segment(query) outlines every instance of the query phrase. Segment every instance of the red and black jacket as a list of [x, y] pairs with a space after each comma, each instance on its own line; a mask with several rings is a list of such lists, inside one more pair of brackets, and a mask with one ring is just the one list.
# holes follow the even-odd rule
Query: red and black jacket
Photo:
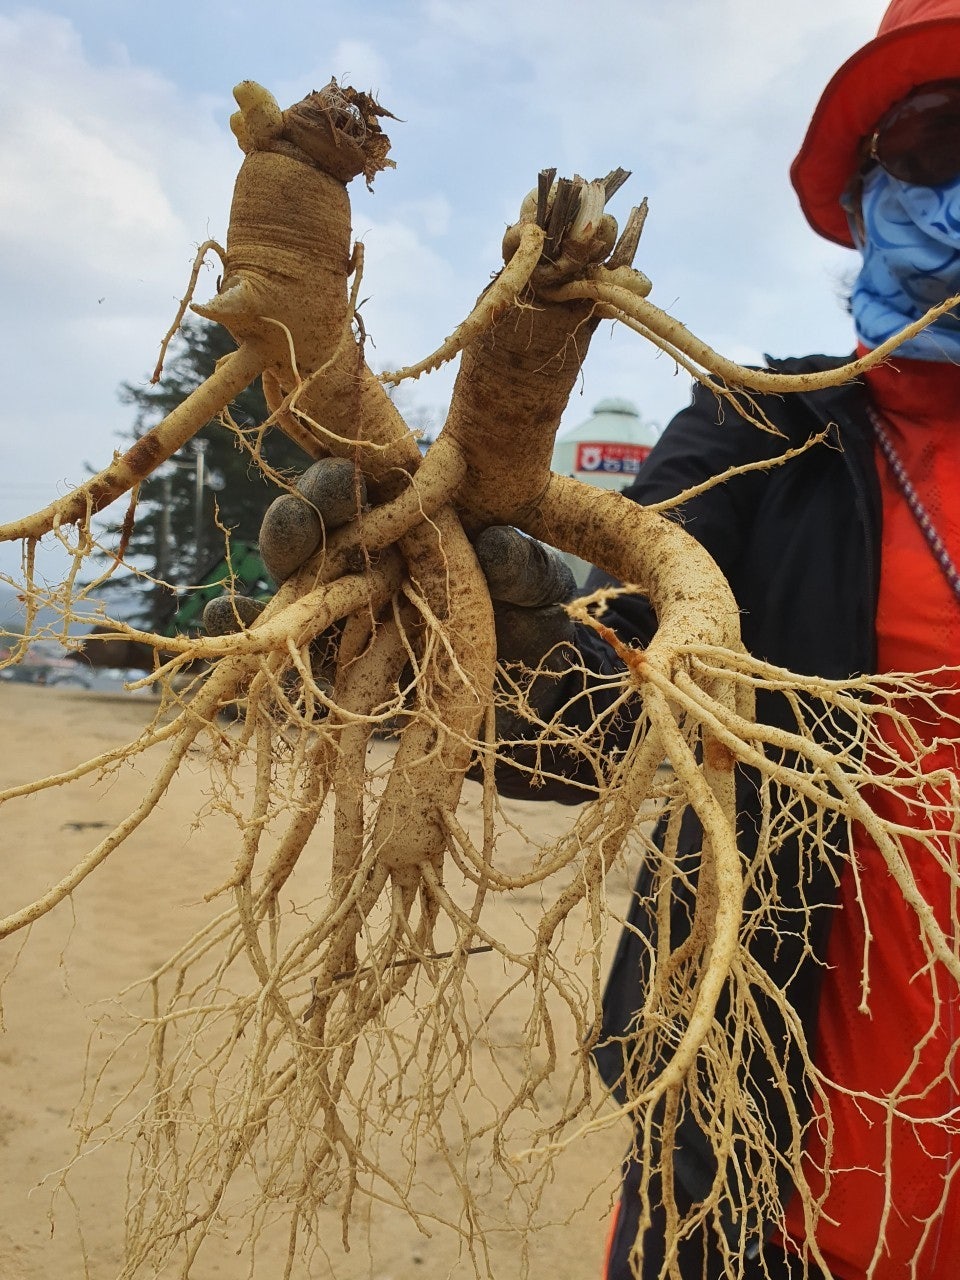
[[[740, 607], [743, 641], [752, 655], [797, 673], [843, 679], [876, 669], [875, 623], [879, 577], [881, 499], [863, 387], [852, 384], [818, 392], [756, 398], [778, 435], [746, 422], [700, 386], [690, 405], [673, 419], [626, 494], [644, 505], [661, 502], [735, 466], [770, 459], [826, 431], [826, 439], [786, 463], [736, 477], [695, 497], [673, 514], [706, 549], [724, 573]], [[836, 894], [836, 869], [830, 861], [831, 831], [826, 830], [814, 848], [788, 839], [777, 852], [780, 915], [753, 932], [749, 946], [758, 964], [789, 997], [810, 1042], [814, 1042], [820, 981]], [[601, 1034], [594, 1055], [600, 1074], [614, 1093], [622, 1095], [632, 1021], [644, 1003], [653, 923], [647, 890], [652, 874], [643, 869], [606, 987]], [[696, 1200], [708, 1192], [715, 1172], [709, 1144], [688, 1114], [682, 1125], [674, 1166], [688, 1196]], [[676, 947], [689, 929], [702, 833], [691, 812], [682, 825], [680, 856], [689, 872], [689, 892], [674, 899], [670, 943]], [[810, 1114], [803, 1069], [776, 1005], [756, 993], [772, 1044], [781, 1045], [801, 1120]], [[791, 1138], [785, 1106], [760, 1058], [745, 1065], [745, 1086], [754, 1092], [782, 1145]], [[657, 623], [648, 604], [636, 596], [620, 596], [604, 619], [627, 641], [648, 642]], [[760, 804], [755, 780], [744, 770], [738, 778], [738, 844], [747, 862], [756, 846]], [[568, 803], [582, 802], [589, 784], [578, 761], [557, 755], [548, 764], [572, 781], [553, 780], [531, 794]], [[616, 656], [590, 629], [579, 628], [576, 641], [587, 666], [600, 674], [616, 670]], [[760, 693], [757, 711], [760, 720], [794, 730], [793, 715], [780, 695]], [[770, 363], [785, 374], [832, 368], [843, 361], [816, 356]], [[606, 745], [611, 755], [624, 747], [631, 726], [624, 717]], [[556, 706], [562, 706], [583, 680], [573, 674], [556, 686]], [[519, 794], [523, 783], [504, 774], [503, 789]], [[596, 570], [585, 587], [589, 591], [610, 581]], [[581, 698], [563, 718], [574, 719], [585, 704]], [[802, 910], [807, 913], [804, 931], [796, 926]], [[837, 832], [838, 847], [845, 848], [845, 832]]]

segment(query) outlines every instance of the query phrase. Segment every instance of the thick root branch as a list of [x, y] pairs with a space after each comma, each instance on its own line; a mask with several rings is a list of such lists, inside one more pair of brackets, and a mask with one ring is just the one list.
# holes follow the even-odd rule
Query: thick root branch
[[[932, 915], [911, 871], [910, 849], [924, 847], [960, 894], [955, 825], [939, 821], [959, 803], [954, 775], [926, 768], [924, 743], [910, 736], [906, 699], [939, 709], [937, 690], [897, 679], [830, 683], [776, 670], [742, 652], [737, 605], [716, 566], [679, 526], [618, 496], [550, 474], [554, 434], [600, 316], [610, 314], [646, 334], [723, 393], [804, 390], [857, 376], [869, 362], [801, 381], [744, 370], [722, 359], [646, 300], [650, 282], [629, 267], [643, 220], [638, 211], [620, 240], [604, 204], [625, 175], [558, 181], [547, 171], [504, 241], [507, 265], [471, 314], [431, 356], [383, 378], [415, 377], [459, 353], [462, 359], [448, 421], [425, 458], [365, 361], [357, 310], [360, 254], [351, 242], [345, 181], [388, 164], [376, 102], [334, 84], [287, 112], [247, 81], [232, 125], [243, 149], [221, 291], [200, 312], [228, 326], [241, 347], [179, 409], [91, 482], [0, 534], [32, 543], [50, 530], [80, 524], [76, 571], [90, 545], [89, 518], [164, 461], [262, 370], [272, 417], [314, 456], [349, 457], [361, 470], [372, 503], [330, 536], [248, 627], [211, 638], [159, 638], [117, 622], [104, 628], [166, 654], [151, 677], [176, 715], [128, 744], [31, 785], [8, 785], [0, 802], [100, 775], [160, 744], [168, 753], [133, 811], [47, 892], [0, 923], [0, 938], [35, 923], [70, 897], [150, 817], [191, 751], [204, 750], [218, 804], [237, 819], [237, 844], [209, 889], [218, 913], [125, 998], [132, 1020], [116, 1060], [139, 1046], [145, 1070], [117, 1103], [108, 1065], [92, 1060], [79, 1149], [118, 1135], [134, 1141], [124, 1278], [192, 1268], [212, 1234], [234, 1229], [252, 1259], [268, 1216], [285, 1212], [289, 1231], [284, 1273], [324, 1243], [326, 1206], [338, 1205], [347, 1241], [361, 1200], [384, 1202], [454, 1232], [480, 1274], [492, 1198], [502, 1219], [542, 1210], [558, 1156], [587, 1131], [629, 1121], [643, 1166], [642, 1219], [659, 1183], [668, 1223], [668, 1252], [703, 1224], [738, 1223], [729, 1268], [770, 1225], [783, 1227], [784, 1161], [813, 1231], [820, 1207], [808, 1189], [803, 1156], [807, 1108], [795, 1094], [796, 1063], [809, 1096], [827, 1098], [794, 1010], [753, 958], [753, 939], [770, 929], [803, 956], [817, 909], [805, 901], [785, 925], [776, 877], [788, 849], [816, 865], [839, 877], [856, 823], [870, 834], [917, 920], [930, 970], [957, 983], [956, 926]], [[602, 679], [585, 672], [575, 705], [544, 716], [533, 702], [531, 677], [556, 674], [496, 668], [493, 608], [468, 535], [500, 521], [595, 563], [652, 601], [660, 626], [646, 651], [625, 648], [587, 600], [577, 616], [611, 642], [624, 669]], [[629, 928], [641, 954], [643, 1005], [623, 1042], [603, 1041], [600, 1002], [605, 947], [637, 864], [643, 867]], [[506, 765], [535, 788], [570, 776], [584, 801], [553, 829], [495, 794], [494, 777]], [[684, 1213], [672, 1195], [673, 1149], [682, 1126], [697, 1127], [717, 1170], [703, 1202]], [[748, 858], [737, 825], [735, 778], [755, 778], [764, 822]], [[616, 1106], [606, 1104], [591, 1075], [589, 1052], [619, 1054], [623, 1073]], [[772, 1080], [788, 1134], [777, 1149], [751, 1081]], [[868, 801], [880, 765], [884, 784], [907, 797], [904, 822], [884, 820]], [[415, 1170], [431, 1146], [457, 1195], [431, 1199]], [[779, 695], [793, 720], [790, 732], [754, 723], [755, 695]], [[679, 853], [681, 825], [695, 820], [703, 834], [695, 859]], [[203, 663], [190, 695], [173, 691], [171, 678]], [[474, 1176], [477, 1154], [495, 1192], [482, 1204]], [[896, 724], [905, 750], [892, 751], [883, 725]], [[515, 740], [494, 741], [498, 710]]]

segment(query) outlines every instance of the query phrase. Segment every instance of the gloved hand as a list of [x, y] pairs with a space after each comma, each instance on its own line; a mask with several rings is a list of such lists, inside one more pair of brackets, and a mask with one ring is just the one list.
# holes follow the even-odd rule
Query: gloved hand
[[[534, 667], [549, 649], [572, 638], [573, 627], [561, 605], [572, 597], [576, 585], [571, 570], [559, 553], [507, 526], [493, 526], [482, 532], [473, 544], [496, 607], [499, 650], [504, 660]], [[295, 492], [282, 494], [267, 507], [260, 529], [259, 548], [265, 567], [278, 585], [292, 575], [318, 549], [325, 535], [352, 519], [366, 500], [365, 486], [352, 461], [328, 457], [315, 463], [296, 481]], [[245, 596], [232, 596], [210, 602], [204, 615], [205, 628], [213, 635], [238, 630], [238, 622], [249, 626], [263, 606]]]
[[259, 549], [265, 566], [278, 585], [293, 575], [319, 547], [325, 535], [351, 520], [366, 503], [365, 481], [353, 463], [344, 458], [325, 458], [311, 465], [294, 485], [296, 493], [285, 493], [273, 501], [266, 511], [260, 528]]
[[[574, 627], [563, 606], [574, 594], [576, 585], [571, 569], [559, 552], [507, 526], [491, 526], [476, 537], [474, 548], [487, 581], [494, 607], [499, 659], [507, 663], [518, 663], [530, 669], [539, 667], [546, 654], [573, 640]], [[559, 666], [566, 665], [558, 651]], [[560, 669], [557, 663], [551, 662], [551, 669]]]
[[[549, 719], [558, 704], [558, 678], [567, 672], [576, 653], [573, 647], [574, 624], [562, 606], [573, 596], [576, 585], [571, 569], [558, 551], [529, 537], [508, 526], [490, 526], [475, 539], [474, 548], [488, 584], [494, 608], [498, 660], [508, 667], [507, 678], [519, 684], [531, 709], [542, 719]], [[517, 740], [536, 735], [531, 721], [520, 716], [508, 703], [498, 700], [495, 729], [499, 740]], [[538, 674], [528, 682], [531, 670]]]
[[[273, 580], [279, 585], [300, 568], [319, 547], [326, 534], [348, 522], [366, 502], [366, 487], [354, 464], [347, 459], [325, 458], [311, 465], [296, 481], [295, 492], [282, 494], [269, 505], [261, 523], [259, 541], [260, 556]], [[203, 625], [209, 636], [230, 634], [250, 625], [264, 608], [261, 603], [243, 595], [229, 595], [208, 602], [203, 613]]]
[[[571, 676], [578, 689], [565, 688], [574, 666], [583, 671], [574, 639], [575, 626], [562, 606], [577, 589], [573, 574], [559, 552], [507, 526], [491, 526], [474, 539], [474, 547], [493, 600], [499, 662], [507, 667], [503, 682], [519, 687], [532, 715], [518, 713], [513, 698], [499, 698], [496, 719], [497, 739], [511, 743], [510, 754], [497, 762], [497, 786], [503, 793], [529, 799], [538, 758], [536, 719], [546, 720], [582, 686], [583, 676]], [[318, 547], [324, 535], [355, 516], [361, 496], [354, 464], [342, 459], [324, 459], [312, 465], [296, 485], [296, 494], [284, 494], [273, 502], [265, 514], [260, 535], [261, 557], [278, 583], [293, 574]], [[210, 634], [222, 634], [250, 624], [263, 606], [240, 595], [212, 601], [204, 611], [204, 624]], [[311, 665], [322, 674], [335, 653], [338, 628], [318, 638], [311, 647]], [[583, 789], [554, 783], [538, 789], [541, 797], [580, 803], [584, 796]], [[576, 761], [555, 768], [560, 772], [576, 773]], [[468, 776], [480, 778], [483, 772], [478, 765]]]

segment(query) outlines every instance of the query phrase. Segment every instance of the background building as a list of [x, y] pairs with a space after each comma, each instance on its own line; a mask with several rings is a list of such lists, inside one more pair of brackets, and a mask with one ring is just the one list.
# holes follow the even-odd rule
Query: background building
[[[622, 490], [635, 479], [641, 466], [659, 435], [660, 429], [656, 424], [642, 421], [637, 406], [627, 399], [609, 398], [598, 403], [589, 419], [557, 436], [551, 468], [558, 474], [571, 476], [599, 488]], [[566, 555], [579, 584], [583, 583], [590, 566], [577, 557]]]

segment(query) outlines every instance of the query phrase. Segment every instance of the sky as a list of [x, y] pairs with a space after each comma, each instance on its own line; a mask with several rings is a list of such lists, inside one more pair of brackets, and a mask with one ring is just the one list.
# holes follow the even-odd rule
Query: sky
[[[858, 264], [854, 254], [822, 241], [807, 227], [788, 181], [788, 169], [821, 91], [839, 65], [874, 34], [885, 5], [877, 0], [567, 0], [525, 5], [513, 0], [375, 0], [335, 5], [327, 0], [274, 0], [262, 7], [235, 0], [56, 0], [24, 5], [0, 2], [0, 522], [34, 511], [108, 463], [133, 418], [117, 394], [122, 383], [146, 383], [202, 240], [225, 241], [231, 188], [241, 157], [228, 126], [237, 81], [257, 79], [286, 107], [335, 78], [372, 93], [399, 119], [385, 122], [397, 168], [351, 186], [354, 235], [365, 245], [364, 316], [374, 369], [409, 364], [435, 348], [466, 314], [500, 262], [500, 240], [542, 167], [596, 178], [621, 165], [633, 173], [610, 207], [621, 218], [645, 196], [651, 207], [635, 263], [654, 281], [651, 298], [725, 355], [744, 361], [815, 351], [847, 353], [854, 343], [841, 297]], [[689, 400], [690, 379], [635, 335], [605, 323], [596, 335], [560, 430], [587, 419], [598, 401], [613, 396], [632, 400], [644, 419], [662, 425]], [[402, 404], [442, 418], [456, 371], [451, 367], [406, 388]], [[0, 575], [18, 576], [21, 549], [0, 544]], [[65, 562], [55, 546], [40, 563], [52, 579]], [[199, 279], [198, 301], [215, 292], [215, 268]]]

